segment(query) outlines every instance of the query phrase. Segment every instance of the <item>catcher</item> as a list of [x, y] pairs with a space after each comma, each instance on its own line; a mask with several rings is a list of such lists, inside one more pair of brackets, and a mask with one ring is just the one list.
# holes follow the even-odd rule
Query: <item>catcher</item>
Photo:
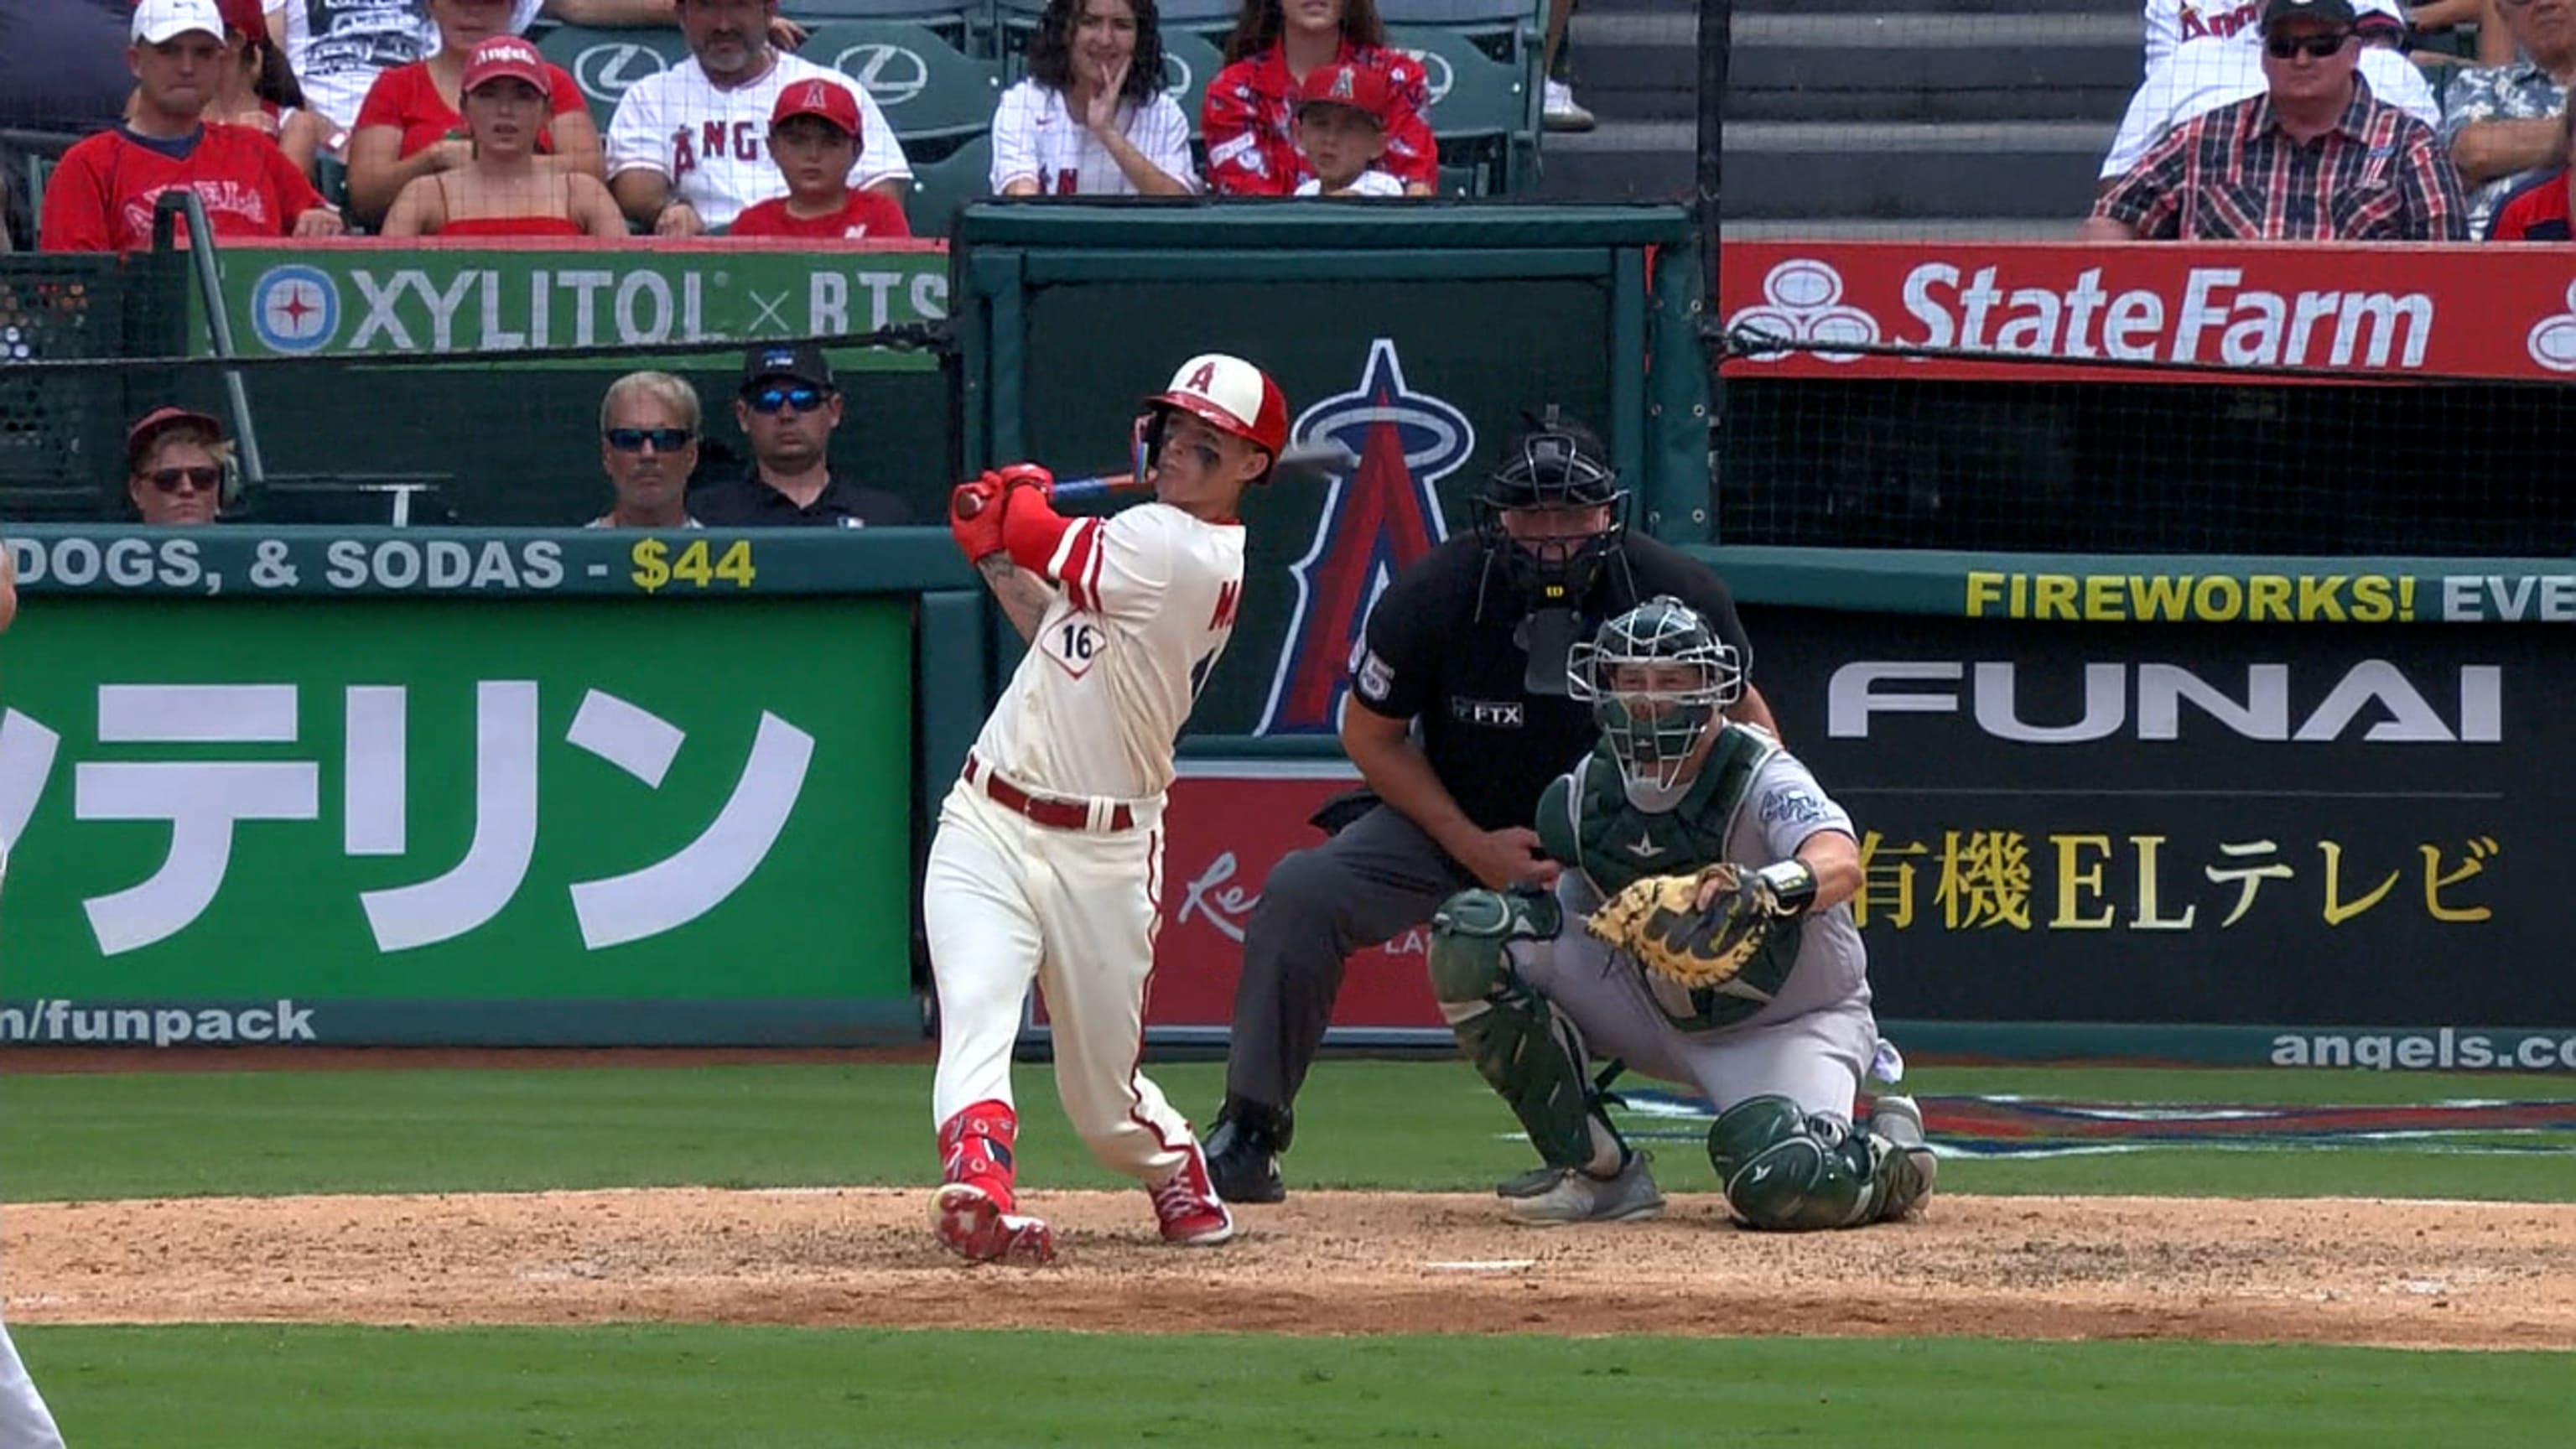
[[1874, 1065], [1891, 1085], [1903, 1068], [1876, 1035], [1862, 941], [1847, 905], [1863, 878], [1850, 818], [1771, 734], [1722, 717], [1743, 687], [1735, 652], [1681, 601], [1662, 595], [1610, 621], [1568, 656], [1573, 696], [1591, 703], [1603, 740], [1543, 795], [1537, 825], [1546, 852], [1565, 866], [1553, 894], [1472, 890], [1451, 897], [1434, 917], [1428, 963], [1435, 991], [1462, 1051], [1518, 1115], [1545, 1166], [1498, 1188], [1514, 1217], [1536, 1224], [1648, 1219], [1664, 1207], [1645, 1160], [1613, 1128], [1591, 1070], [1594, 1049], [1650, 1076], [1697, 1085], [1720, 1110], [1707, 1144], [1733, 1216], [1748, 1228], [1796, 1230], [1855, 1226], [1903, 1216], [1932, 1193], [1936, 1169], [1917, 1106], [1904, 1096], [1878, 1095], [1867, 1128], [1853, 1126], [1854, 1096]]

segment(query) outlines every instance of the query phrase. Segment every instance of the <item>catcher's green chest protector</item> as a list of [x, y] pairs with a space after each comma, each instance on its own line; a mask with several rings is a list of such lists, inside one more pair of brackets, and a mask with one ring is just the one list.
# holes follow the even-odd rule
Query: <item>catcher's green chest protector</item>
[[[1605, 739], [1574, 773], [1575, 793], [1563, 776], [1549, 787], [1540, 804], [1538, 822], [1543, 848], [1550, 857], [1581, 870], [1605, 899], [1642, 877], [1687, 874], [1727, 859], [1726, 840], [1758, 767], [1778, 747], [1762, 734], [1727, 726], [1689, 789], [1668, 812], [1642, 811], [1629, 800], [1617, 758]], [[1794, 968], [1802, 936], [1802, 920], [1780, 921], [1757, 954], [1734, 979], [1714, 987], [1688, 988], [1646, 972], [1646, 983], [1668, 1021], [1684, 1032], [1712, 1030], [1742, 1021], [1767, 1005]], [[1736, 862], [1756, 867], [1769, 861]]]

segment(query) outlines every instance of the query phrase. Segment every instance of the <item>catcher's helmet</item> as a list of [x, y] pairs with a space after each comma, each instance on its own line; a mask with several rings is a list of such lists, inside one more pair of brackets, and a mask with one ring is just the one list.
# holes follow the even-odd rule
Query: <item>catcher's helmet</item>
[[1568, 655], [1569, 697], [1592, 705], [1595, 719], [1620, 762], [1630, 798], [1643, 806], [1668, 801], [1684, 764], [1705, 734], [1719, 726], [1721, 711], [1742, 697], [1742, 664], [1735, 647], [1719, 639], [1700, 615], [1672, 595], [1660, 595], [1604, 624], [1593, 640], [1576, 644]]
[[1189, 413], [1221, 431], [1247, 440], [1275, 459], [1286, 446], [1289, 426], [1285, 396], [1276, 383], [1257, 367], [1242, 359], [1222, 354], [1200, 354], [1181, 365], [1165, 392], [1146, 398], [1138, 431], [1140, 475], [1159, 453], [1165, 424], [1173, 410]]
[[[1627, 497], [1598, 437], [1551, 404], [1529, 429], [1507, 443], [1501, 463], [1476, 494], [1478, 528], [1492, 559], [1499, 562], [1508, 580], [1536, 606], [1577, 606], [1623, 533], [1622, 505]], [[1610, 509], [1605, 526], [1587, 532], [1540, 541], [1514, 537], [1504, 515], [1523, 510], [1557, 510], [1602, 507]]]

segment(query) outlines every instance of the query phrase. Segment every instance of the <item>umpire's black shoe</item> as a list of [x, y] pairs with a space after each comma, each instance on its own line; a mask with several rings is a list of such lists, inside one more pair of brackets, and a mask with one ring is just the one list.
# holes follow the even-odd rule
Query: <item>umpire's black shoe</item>
[[1229, 1095], [1206, 1140], [1205, 1151], [1210, 1179], [1220, 1198], [1231, 1204], [1276, 1204], [1287, 1196], [1277, 1157], [1286, 1148], [1294, 1126], [1290, 1112]]

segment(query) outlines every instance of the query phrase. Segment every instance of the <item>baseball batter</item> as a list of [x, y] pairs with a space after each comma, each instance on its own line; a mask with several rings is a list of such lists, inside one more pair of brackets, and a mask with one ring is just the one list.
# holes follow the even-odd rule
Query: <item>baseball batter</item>
[[[1881, 1094], [1867, 1129], [1853, 1128], [1854, 1096], [1875, 1063], [1889, 1080], [1902, 1072], [1880, 1042], [1870, 1004], [1865, 951], [1848, 904], [1862, 878], [1852, 821], [1773, 735], [1722, 716], [1744, 686], [1734, 651], [1680, 600], [1660, 596], [1606, 623], [1567, 663], [1574, 696], [1592, 703], [1603, 737], [1597, 749], [1547, 789], [1537, 823], [1547, 854], [1564, 864], [1553, 894], [1473, 890], [1451, 897], [1434, 920], [1429, 972], [1462, 1051], [1513, 1107], [1545, 1165], [1499, 1188], [1515, 1218], [1538, 1224], [1652, 1218], [1664, 1205], [1644, 1162], [1611, 1125], [1590, 1070], [1594, 1050], [1659, 1078], [1696, 1085], [1719, 1109], [1708, 1147], [1735, 1217], [1752, 1228], [1849, 1227], [1904, 1215], [1932, 1192], [1936, 1165], [1910, 1099]], [[1731, 981], [1692, 989], [1643, 969], [1637, 955], [1597, 940], [1579, 924], [1634, 880], [1690, 874], [1720, 861], [1749, 863], [1741, 890], [1761, 917], [1762, 944]], [[1700, 887], [1698, 910], [1719, 904], [1712, 886]]]
[[932, 1105], [943, 1169], [930, 1214], [937, 1239], [969, 1261], [1048, 1262], [1055, 1251], [1050, 1227], [1016, 1206], [1011, 1053], [1033, 978], [1050, 1014], [1057, 1082], [1067, 1115], [1099, 1161], [1146, 1184], [1167, 1243], [1220, 1244], [1235, 1232], [1189, 1124], [1137, 1068], [1163, 879], [1161, 816], [1178, 734], [1234, 627], [1244, 573], [1243, 492], [1267, 478], [1288, 434], [1285, 398], [1266, 374], [1239, 358], [1209, 354], [1185, 362], [1139, 423], [1154, 500], [1104, 519], [1065, 519], [1051, 506], [1047, 471], [1020, 464], [960, 486], [952, 499], [951, 529], [1031, 646], [974, 743], [963, 776], [946, 798], [926, 868], [924, 914], [939, 1002], [941, 1043]]
[[[0, 1323], [0, 1449], [63, 1449], [63, 1440], [44, 1400], [33, 1383], [10, 1338], [5, 1323]], [[14, 555], [4, 546], [0, 546], [0, 631], [5, 631], [14, 618], [17, 602]], [[8, 841], [0, 840], [0, 879], [5, 879]]]

